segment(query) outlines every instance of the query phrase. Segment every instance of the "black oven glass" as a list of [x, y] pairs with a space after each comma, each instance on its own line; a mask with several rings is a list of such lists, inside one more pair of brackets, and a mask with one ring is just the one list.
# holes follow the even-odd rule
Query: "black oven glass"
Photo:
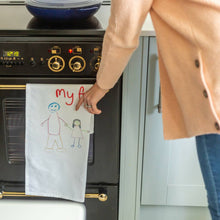
[[[8, 162], [10, 164], [23, 164], [25, 160], [24, 155], [25, 157], [25, 99], [23, 98], [6, 98], [4, 99], [3, 100], [3, 108], [4, 126], [5, 140], [6, 146], [6, 150]], [[88, 158], [88, 164], [92, 164], [94, 160], [94, 134], [91, 134], [90, 137], [89, 153]]]

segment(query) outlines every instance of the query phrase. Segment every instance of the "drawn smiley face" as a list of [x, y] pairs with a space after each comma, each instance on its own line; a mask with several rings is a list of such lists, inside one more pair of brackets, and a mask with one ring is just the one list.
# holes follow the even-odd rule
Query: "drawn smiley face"
[[75, 126], [79, 126], [81, 124], [80, 121], [81, 120], [75, 120], [74, 124]]
[[53, 113], [59, 111], [60, 109], [60, 105], [56, 102], [52, 102], [54, 103], [50, 103], [48, 106], [48, 108], [49, 112]]

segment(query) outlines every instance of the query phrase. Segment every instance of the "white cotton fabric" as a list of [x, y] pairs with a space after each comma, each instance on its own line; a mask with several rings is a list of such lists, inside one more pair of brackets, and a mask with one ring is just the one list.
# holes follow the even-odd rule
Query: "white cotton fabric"
[[83, 86], [85, 91], [93, 85], [89, 84], [82, 85], [56, 84], [26, 84], [26, 123], [25, 166], [25, 194], [30, 195], [61, 198], [79, 202], [84, 202], [85, 194], [87, 171], [87, 165], [90, 134], [94, 133], [94, 115], [88, 112], [82, 105], [78, 111], [75, 111], [75, 106], [78, 101], [80, 88]]

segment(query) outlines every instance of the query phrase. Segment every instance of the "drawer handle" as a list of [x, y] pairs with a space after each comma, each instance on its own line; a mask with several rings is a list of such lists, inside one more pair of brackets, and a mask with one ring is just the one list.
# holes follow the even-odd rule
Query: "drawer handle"
[[[27, 195], [23, 192], [8, 192], [2, 191], [0, 194], [0, 199], [3, 199], [3, 197], [38, 197], [40, 196]], [[100, 193], [102, 194], [85, 194], [85, 198], [95, 199], [99, 199], [99, 201], [103, 202], [107, 201], [108, 197], [106, 194]]]
[[[158, 111], [158, 113], [162, 113], [161, 97], [161, 85], [159, 88], [159, 94], [157, 107]], [[155, 67], [155, 75], [157, 72], [156, 71], [157, 63], [159, 59], [160, 58], [156, 55], [154, 56], [155, 62], [154, 61], [155, 65], [154, 69]]]
[[161, 99], [161, 86], [159, 89], [159, 101], [157, 107], [158, 109], [158, 113], [162, 113]]
[[0, 90], [25, 90], [26, 89], [26, 85], [0, 85]]

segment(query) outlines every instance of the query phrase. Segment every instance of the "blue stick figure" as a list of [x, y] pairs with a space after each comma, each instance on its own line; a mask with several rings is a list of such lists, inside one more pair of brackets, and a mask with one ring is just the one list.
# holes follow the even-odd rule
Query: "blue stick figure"
[[61, 122], [63, 122], [66, 127], [67, 125], [67, 123], [59, 116], [58, 111], [60, 110], [60, 106], [57, 102], [53, 102], [48, 105], [48, 110], [50, 113], [49, 117], [41, 123], [41, 126], [44, 126], [45, 123], [47, 123], [48, 136], [47, 145], [47, 149], [52, 149], [55, 147], [59, 148], [57, 149], [61, 149], [63, 148], [63, 144], [61, 136]]

